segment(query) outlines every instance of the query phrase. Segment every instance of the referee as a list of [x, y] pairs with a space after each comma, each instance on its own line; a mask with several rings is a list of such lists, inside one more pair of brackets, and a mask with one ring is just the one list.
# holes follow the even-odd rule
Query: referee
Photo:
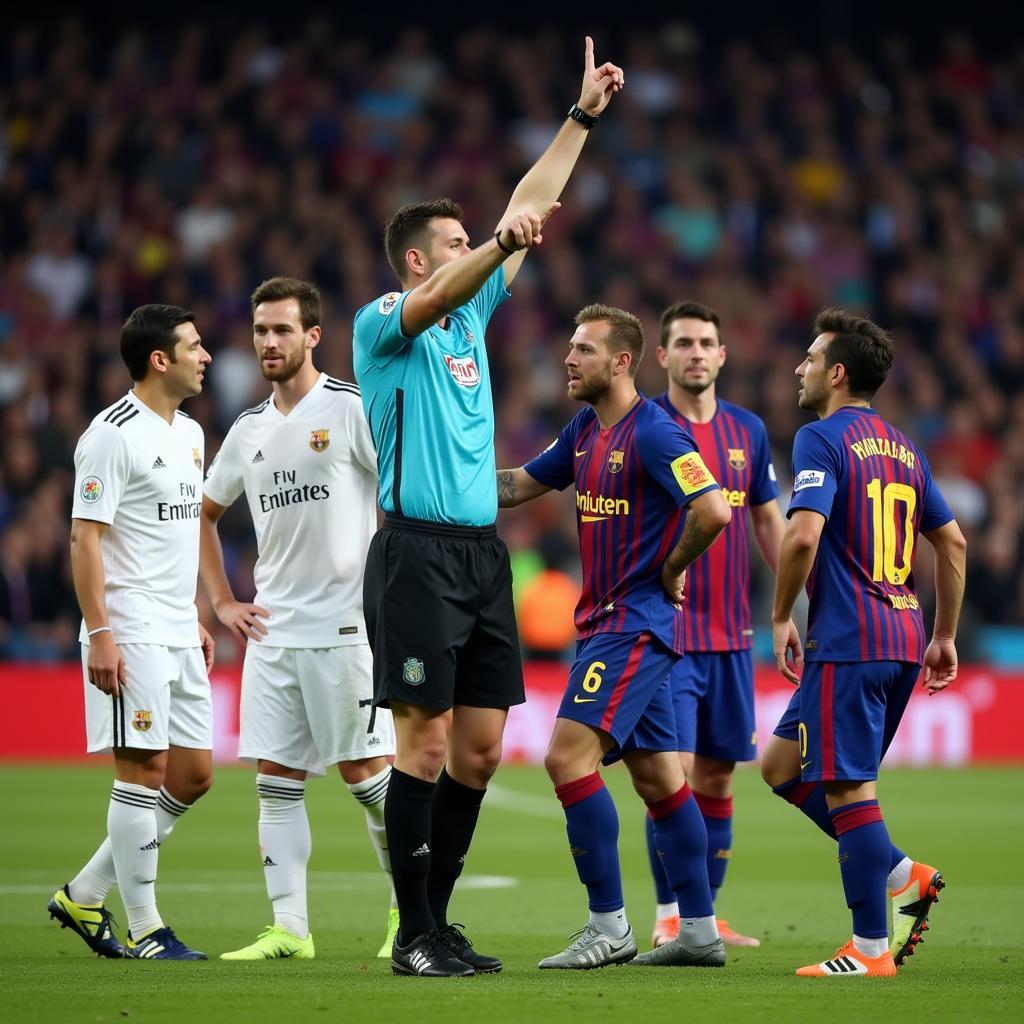
[[597, 117], [624, 83], [623, 71], [609, 62], [595, 68], [593, 40], [587, 36], [582, 90], [555, 139], [517, 186], [492, 239], [472, 250], [459, 206], [445, 198], [403, 207], [386, 223], [384, 238], [387, 257], [402, 286], [357, 311], [352, 345], [362, 400], [377, 449], [384, 524], [371, 543], [365, 574], [364, 603], [368, 637], [374, 656], [375, 704], [392, 708], [398, 750], [386, 798], [385, 822], [401, 924], [391, 952], [395, 975], [458, 976], [501, 971], [502, 961], [479, 953], [446, 915], [448, 902], [470, 847], [485, 789], [498, 764], [508, 708], [525, 700], [506, 546], [497, 538], [493, 408], [484, 332], [493, 312], [504, 299], [528, 249], [542, 242], [541, 227], [553, 211]]

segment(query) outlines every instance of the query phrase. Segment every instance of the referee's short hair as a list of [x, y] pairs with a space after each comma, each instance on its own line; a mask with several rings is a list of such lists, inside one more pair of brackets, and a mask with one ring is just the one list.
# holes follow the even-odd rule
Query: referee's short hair
[[411, 248], [426, 249], [430, 242], [432, 233], [431, 222], [436, 219], [453, 219], [462, 222], [464, 218], [462, 207], [449, 198], [439, 198], [434, 200], [402, 206], [384, 225], [384, 246], [389, 263], [399, 280], [405, 280], [407, 273], [405, 254]]
[[609, 330], [606, 340], [612, 354], [628, 350], [632, 357], [629, 371], [630, 377], [635, 377], [644, 354], [644, 338], [642, 324], [637, 316], [618, 308], [595, 303], [587, 306], [576, 314], [575, 321], [576, 325], [603, 320], [609, 324]]
[[314, 284], [304, 280], [286, 277], [273, 277], [262, 282], [253, 292], [250, 297], [251, 308], [254, 312], [256, 307], [262, 303], [294, 298], [298, 301], [301, 326], [305, 332], [322, 323], [321, 294]]
[[176, 362], [174, 350], [179, 340], [174, 329], [182, 324], [195, 322], [195, 314], [181, 307], [165, 304], [147, 304], [133, 310], [122, 326], [120, 341], [121, 356], [133, 381], [142, 381], [148, 373], [150, 355], [155, 351], [163, 351], [171, 362]]

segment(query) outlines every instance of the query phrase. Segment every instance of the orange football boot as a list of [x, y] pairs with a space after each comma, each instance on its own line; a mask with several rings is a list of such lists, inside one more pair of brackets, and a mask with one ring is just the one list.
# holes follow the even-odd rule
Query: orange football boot
[[891, 952], [887, 950], [879, 957], [871, 958], [858, 951], [852, 939], [834, 953], [831, 959], [796, 970], [796, 976], [801, 977], [829, 978], [864, 977], [897, 977], [897, 969]]

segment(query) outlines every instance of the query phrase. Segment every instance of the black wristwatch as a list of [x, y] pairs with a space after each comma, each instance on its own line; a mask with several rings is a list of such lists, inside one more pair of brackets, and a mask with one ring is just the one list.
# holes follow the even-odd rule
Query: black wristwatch
[[587, 113], [580, 108], [575, 103], [569, 110], [567, 116], [580, 124], [587, 130], [592, 129], [598, 121], [598, 117]]

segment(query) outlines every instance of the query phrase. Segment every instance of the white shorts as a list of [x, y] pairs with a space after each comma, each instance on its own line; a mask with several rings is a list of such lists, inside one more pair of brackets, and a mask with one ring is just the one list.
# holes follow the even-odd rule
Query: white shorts
[[119, 646], [125, 662], [126, 682], [118, 699], [106, 694], [89, 682], [87, 665], [89, 646], [82, 645], [88, 753], [99, 753], [122, 747], [161, 751], [173, 746], [209, 750], [213, 742], [211, 690], [201, 647], [175, 648], [158, 645], [128, 643]]
[[251, 642], [246, 649], [241, 689], [239, 758], [248, 761], [267, 760], [315, 775], [323, 775], [327, 766], [342, 761], [360, 760], [395, 753], [395, 737], [391, 711], [373, 707], [372, 655], [367, 644], [315, 649], [277, 648]]

